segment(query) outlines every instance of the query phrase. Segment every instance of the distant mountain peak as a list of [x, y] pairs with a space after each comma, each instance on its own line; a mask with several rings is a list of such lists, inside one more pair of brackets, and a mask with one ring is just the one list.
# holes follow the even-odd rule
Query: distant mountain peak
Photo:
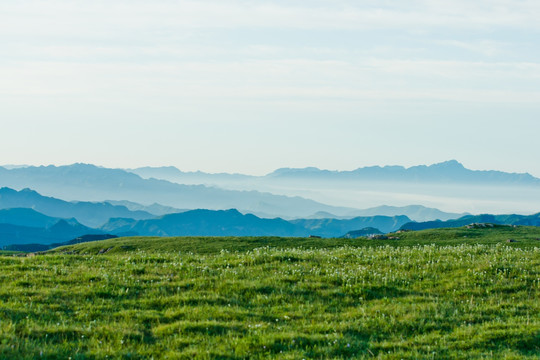
[[433, 168], [437, 168], [442, 169], [440, 168], [449, 169], [465, 169], [465, 168], [462, 163], [461, 163], [456, 160], [449, 160], [439, 163], [435, 163], [428, 167]]
[[299, 173], [312, 173], [327, 172], [331, 172], [328, 170], [322, 170], [316, 167], [293, 168], [286, 167], [282, 168], [280, 168], [268, 174], [267, 176], [280, 175], [284, 174]]
[[170, 171], [181, 172], [177, 167], [173, 166], [143, 166], [145, 167], [141, 167], [134, 169], [126, 169], [126, 170], [131, 172], [134, 170], [165, 170]]
[[514, 173], [492, 170], [472, 170], [467, 168], [457, 160], [454, 159], [430, 165], [420, 165], [412, 166], [407, 168], [399, 165], [375, 166], [369, 166], [363, 167], [350, 171], [339, 171], [321, 170], [315, 167], [303, 168], [281, 168], [266, 176], [271, 177], [276, 177], [305, 179], [348, 180], [357, 180], [395, 182], [442, 182], [447, 183], [452, 182], [459, 183], [512, 184], [528, 184], [535, 185], [540, 184], [540, 179], [533, 176], [527, 173]]
[[[29, 188], [24, 188], [18, 192], [21, 192], [19, 193], [27, 194], [40, 195], [37, 192]], [[13, 191], [15, 191], [14, 189]]]

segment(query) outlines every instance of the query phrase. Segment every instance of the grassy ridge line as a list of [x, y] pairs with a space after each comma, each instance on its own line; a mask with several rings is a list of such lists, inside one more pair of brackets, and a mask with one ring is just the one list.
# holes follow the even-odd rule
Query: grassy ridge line
[[454, 228], [417, 231], [388, 235], [398, 237], [400, 240], [371, 240], [363, 238], [353, 239], [336, 238], [332, 239], [264, 237], [135, 237], [119, 238], [60, 247], [48, 252], [57, 253], [98, 254], [98, 253], [117, 254], [136, 250], [158, 252], [188, 252], [202, 254], [218, 253], [223, 250], [243, 252], [263, 247], [269, 247], [287, 249], [295, 248], [316, 249], [324, 248], [328, 249], [346, 246], [354, 247], [373, 246], [412, 246], [429, 244], [446, 245], [475, 244], [496, 244], [512, 239], [517, 241], [512, 243], [507, 243], [508, 246], [522, 248], [540, 246], [540, 227], [522, 227], [498, 226], [493, 228], [481, 229]]
[[20, 251], [4, 250], [0, 250], [0, 256], [7, 256], [11, 255], [24, 254], [24, 252]]

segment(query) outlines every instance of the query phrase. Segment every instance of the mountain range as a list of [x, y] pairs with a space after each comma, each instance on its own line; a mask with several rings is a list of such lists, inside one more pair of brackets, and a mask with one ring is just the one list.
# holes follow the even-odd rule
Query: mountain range
[[327, 205], [311, 200], [296, 196], [274, 195], [266, 192], [229, 190], [201, 185], [184, 185], [156, 179], [144, 179], [137, 175], [120, 169], [109, 169], [86, 164], [75, 164], [67, 166], [50, 166], [30, 167], [7, 169], [0, 167], [0, 186], [17, 189], [30, 188], [48, 196], [69, 200], [98, 201], [110, 200], [121, 201], [125, 200], [145, 204], [151, 204], [158, 203], [166, 206], [183, 209], [221, 209], [236, 208], [244, 212], [265, 214], [270, 217], [279, 216], [295, 217], [308, 216], [318, 211], [326, 211], [338, 214], [344, 214], [355, 209]]
[[[358, 209], [375, 208], [383, 204], [401, 207], [417, 204], [430, 208], [450, 210], [453, 214], [441, 220], [448, 219], [468, 213], [524, 213], [529, 214], [537, 212], [540, 201], [540, 179], [526, 173], [509, 173], [498, 171], [470, 170], [454, 159], [437, 164], [413, 166], [408, 168], [400, 166], [376, 166], [364, 167], [349, 171], [339, 171], [323, 170], [313, 167], [303, 168], [281, 168], [263, 176], [252, 176], [241, 174], [212, 174], [201, 172], [183, 172], [174, 167], [142, 168], [127, 170], [146, 178], [160, 179], [183, 184], [201, 184], [233, 190], [254, 190], [289, 196], [300, 196], [326, 204]], [[338, 218], [363, 215], [357, 212], [335, 212], [323, 210]], [[429, 217], [414, 219], [418, 221], [434, 220], [441, 217], [430, 213]], [[311, 216], [302, 213], [301, 217]], [[409, 217], [414, 214], [406, 213]], [[265, 214], [254, 212], [258, 215]]]
[[[0, 167], [0, 226], [0, 245], [41, 243], [47, 245], [65, 242], [84, 236], [129, 236], [133, 235], [150, 236], [308, 236], [313, 235], [325, 237], [355, 236], [362, 233], [391, 232], [401, 229], [420, 229], [463, 226], [475, 222], [515, 225], [540, 225], [540, 215], [474, 215], [456, 212], [445, 212], [425, 205], [379, 206], [365, 208], [331, 205], [296, 195], [317, 196], [330, 199], [333, 195], [342, 194], [352, 203], [361, 204], [365, 198], [393, 192], [398, 198], [431, 199], [441, 196], [450, 203], [461, 201], [475, 204], [482, 202], [492, 204], [508, 200], [515, 204], [524, 199], [537, 211], [540, 197], [540, 180], [528, 174], [513, 174], [494, 171], [478, 171], [468, 170], [455, 160], [438, 164], [405, 168], [396, 166], [359, 168], [353, 171], [331, 171], [314, 168], [294, 169], [279, 169], [267, 175], [258, 177], [240, 174], [184, 173], [174, 167], [130, 169], [110, 169], [87, 164], [76, 164], [64, 166], [20, 166]], [[264, 190], [269, 189], [276, 192], [289, 192], [293, 195], [275, 194]], [[450, 189], [460, 188], [461, 200]], [[183, 177], [185, 183], [177, 183]]]
[[148, 219], [156, 216], [146, 211], [138, 210], [129, 210], [126, 206], [118, 205], [113, 205], [107, 202], [86, 202], [82, 201], [70, 202], [51, 197], [43, 196], [37, 192], [27, 188], [18, 191], [4, 187], [0, 189], [0, 209], [21, 208], [30, 208], [49, 216], [59, 218], [76, 218], [80, 223], [90, 227], [99, 227], [113, 217], [127, 217], [135, 219]]
[[[275, 195], [268, 192], [225, 189], [213, 186], [180, 184], [153, 178], [146, 179], [134, 173], [119, 169], [109, 169], [86, 164], [74, 164], [65, 166], [15, 167], [8, 169], [0, 167], [0, 186], [23, 190], [23, 194], [15, 194], [4, 189], [0, 193], [0, 208], [19, 207], [31, 207], [48, 215], [62, 217], [74, 217], [87, 226], [99, 226], [112, 217], [126, 217], [139, 220], [191, 209], [211, 209], [215, 210], [235, 208], [244, 213], [250, 213], [267, 218], [281, 217], [286, 219], [316, 217], [347, 218], [362, 216], [387, 215], [406, 215], [417, 222], [438, 219], [445, 220], [458, 217], [465, 214], [443, 212], [439, 210], [419, 205], [397, 206], [381, 206], [362, 210], [352, 207], [334, 206], [298, 196]], [[30, 188], [42, 194], [46, 194], [47, 199], [35, 200], [35, 194], [25, 188]], [[216, 176], [246, 179], [247, 175], [229, 174], [220, 174]], [[175, 168], [160, 168], [163, 174], [179, 170]], [[302, 186], [309, 189], [309, 182], [304, 182]]]
[[48, 245], [62, 243], [81, 237], [88, 239], [103, 236], [266, 236], [301, 237], [315, 236], [326, 237], [351, 237], [372, 234], [394, 232], [399, 229], [414, 230], [448, 227], [459, 227], [475, 223], [486, 223], [514, 225], [540, 226], [540, 213], [528, 216], [520, 215], [468, 215], [454, 220], [413, 223], [407, 216], [384, 216], [358, 217], [350, 219], [307, 219], [285, 220], [280, 218], [270, 219], [260, 218], [251, 214], [243, 214], [234, 209], [224, 210], [193, 210], [161, 216], [150, 219], [112, 218], [100, 228], [86, 227], [73, 218], [65, 219], [48, 216], [27, 208], [0, 209], [0, 246], [32, 244]]
[[216, 211], [208, 210], [193, 210], [180, 213], [166, 215], [158, 218], [146, 220], [118, 219], [112, 219], [99, 230], [118, 235], [167, 236], [269, 236], [305, 237], [315, 235], [323, 237], [339, 237], [352, 230], [362, 229], [366, 227], [375, 227], [384, 232], [388, 232], [396, 230], [406, 223], [411, 222], [407, 216], [384, 216], [358, 217], [350, 219], [309, 219], [285, 220], [280, 218], [270, 219], [260, 218], [251, 214], [243, 214], [234, 209]]
[[143, 205], [135, 202], [124, 200], [123, 201], [117, 200], [107, 200], [104, 202], [117, 206], [123, 206], [132, 211], [142, 211], [156, 216], [167, 215], [165, 214], [184, 212], [190, 209], [180, 209], [155, 203], [148, 205]]
[[475, 223], [488, 223], [510, 225], [540, 226], [540, 213], [528, 216], [520, 215], [468, 215], [455, 220], [423, 222], [419, 223], [413, 222], [406, 216], [385, 216], [359, 217], [351, 219], [300, 219], [288, 221], [280, 218], [266, 219], [250, 214], [243, 214], [234, 209], [226, 210], [192, 210], [181, 213], [170, 214], [151, 219], [137, 220], [126, 218], [113, 218], [99, 228], [90, 228], [80, 224], [74, 219], [64, 219], [47, 216], [32, 209], [15, 208], [0, 210], [0, 246], [4, 247], [15, 244], [37, 244], [46, 245], [62, 243], [81, 237], [118, 236], [268, 236], [301, 237], [315, 236], [326, 237], [351, 237], [372, 234], [394, 232], [398, 230], [417, 230], [448, 227], [459, 227]]
[[270, 219], [260, 218], [251, 214], [243, 214], [234, 209], [226, 210], [192, 210], [180, 213], [174, 213], [151, 219], [139, 220], [127, 218], [113, 218], [99, 228], [90, 228], [80, 224], [76, 219], [66, 219], [51, 217], [40, 213], [32, 209], [22, 208], [0, 209], [0, 246], [16, 244], [40, 244], [44, 245], [63, 242], [85, 235], [111, 234], [121, 236], [267, 236], [306, 237], [312, 235], [324, 237], [339, 237], [350, 231], [370, 227], [374, 227], [385, 232], [395, 231], [411, 220], [405, 216], [389, 216], [359, 217], [347, 220], [331, 219], [301, 219], [289, 221], [280, 218]]
[[[183, 172], [174, 167], [142, 168], [125, 170], [104, 168], [88, 164], [77, 164], [62, 166], [12, 166], [8, 169], [0, 166], [0, 185], [16, 189], [31, 188], [45, 195], [66, 200], [101, 202], [107, 201], [112, 205], [125, 206], [132, 211], [137, 210], [157, 215], [190, 209], [237, 209], [243, 213], [251, 213], [261, 217], [304, 218], [310, 217], [319, 212], [325, 212], [336, 218], [379, 215], [375, 212], [361, 212], [357, 209], [376, 208], [381, 204], [393, 204], [400, 209], [401, 213], [389, 212], [384, 215], [405, 214], [418, 221], [455, 218], [464, 212], [533, 213], [537, 211], [540, 200], [540, 180], [528, 174], [507, 173], [498, 171], [480, 171], [467, 169], [457, 161], [453, 160], [428, 166], [423, 165], [407, 168], [399, 166], [376, 166], [359, 168], [352, 171], [333, 171], [314, 168], [282, 168], [264, 176], [253, 176], [241, 174], [212, 174], [201, 172]], [[440, 213], [413, 213], [403, 209], [412, 203], [419, 203], [427, 208], [461, 208], [461, 212], [451, 212], [446, 216]], [[142, 204], [138, 207], [131, 207], [133, 203]]]
[[322, 170], [313, 167], [305, 168], [285, 168], [279, 169], [267, 175], [269, 177], [290, 178], [301, 179], [307, 177], [311, 179], [317, 178], [349, 180], [375, 181], [392, 182], [418, 182], [449, 181], [455, 183], [511, 184], [530, 185], [536, 186], [540, 185], [540, 180], [527, 173], [509, 173], [490, 170], [491, 171], [472, 170], [465, 168], [462, 164], [455, 160], [451, 160], [431, 165], [422, 165], [406, 168], [402, 166], [373, 166], [360, 168], [350, 171], [336, 171]]
[[324, 218], [347, 219], [360, 216], [368, 216], [383, 215], [387, 216], [404, 215], [415, 221], [446, 220], [455, 219], [468, 214], [461, 213], [454, 213], [444, 212], [438, 209], [425, 207], [421, 205], [395, 206], [384, 205], [365, 209], [350, 211], [346, 216], [340, 216], [325, 212], [317, 212], [308, 218]]
[[508, 215], [494, 215], [490, 214], [472, 215], [464, 216], [458, 219], [443, 221], [411, 222], [405, 224], [400, 228], [403, 230], [412, 230], [416, 231], [421, 230], [439, 228], [453, 228], [460, 227], [476, 223], [486, 223], [502, 225], [531, 226], [540, 226], [540, 213], [529, 215], [528, 216], [512, 214]]
[[0, 246], [15, 244], [47, 244], [68, 241], [81, 236], [89, 234], [103, 234], [101, 230], [89, 228], [81, 224], [74, 219], [66, 219], [50, 217], [40, 213], [32, 209], [20, 208], [0, 210]]
[[441, 181], [456, 183], [476, 183], [504, 185], [527, 185], [540, 186], [540, 179], [526, 173], [509, 173], [491, 170], [487, 171], [466, 169], [462, 164], [455, 160], [451, 160], [431, 165], [420, 165], [407, 168], [402, 166], [375, 166], [363, 167], [349, 171], [336, 171], [320, 169], [315, 167], [297, 168], [281, 168], [263, 176], [254, 176], [239, 174], [218, 173], [214, 174], [202, 172], [184, 172], [172, 166], [162, 167], [144, 167], [127, 170], [144, 178], [151, 178], [168, 180], [173, 182], [207, 184], [217, 184], [231, 182], [239, 182], [257, 179], [261, 180], [276, 179], [310, 180], [359, 181], [405, 182], [415, 182], [419, 183]]
[[[154, 217], [174, 213], [184, 212], [190, 209], [179, 209], [158, 204], [144, 205], [126, 200], [122, 201], [108, 200], [101, 202], [75, 201], [66, 201], [41, 195], [37, 192], [27, 188], [19, 191], [5, 187], [0, 189], [0, 209], [6, 209], [17, 207], [34, 209], [46, 215], [61, 218], [74, 218], [82, 224], [91, 227], [99, 227], [112, 218], [128, 218], [137, 220], [150, 219]], [[382, 215], [389, 216], [404, 215], [415, 221], [443, 220], [454, 219], [464, 215], [460, 214], [443, 212], [437, 209], [429, 208], [419, 205], [411, 205], [403, 207], [382, 206], [361, 210], [350, 210], [342, 217], [328, 212], [320, 211], [305, 218], [318, 219], [328, 218], [341, 219], [350, 219], [356, 217]]]

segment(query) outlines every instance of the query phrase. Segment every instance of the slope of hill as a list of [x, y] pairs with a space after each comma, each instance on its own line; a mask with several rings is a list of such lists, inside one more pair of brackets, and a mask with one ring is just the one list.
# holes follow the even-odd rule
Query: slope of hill
[[3, 250], [6, 251], [35, 252], [40, 252], [45, 251], [59, 247], [83, 243], [87, 242], [107, 240], [108, 239], [116, 238], [119, 236], [108, 234], [95, 234], [91, 235], [83, 235], [71, 240], [64, 242], [60, 243], [42, 244], [17, 244], [7, 245], [3, 246]]
[[[509, 228], [470, 240], [475, 231], [464, 229], [453, 230], [458, 240], [433, 241], [433, 237], [407, 240], [252, 238], [125, 238], [75, 245], [28, 258], [3, 256], [0, 262], [2, 306], [0, 336], [8, 340], [23, 332], [0, 346], [4, 359], [69, 358], [91, 359], [167, 358], [190, 359], [466, 359], [538, 359], [540, 319], [538, 276], [538, 244], [531, 236], [540, 237], [539, 229]], [[443, 231], [417, 232], [423, 235], [446, 236]], [[517, 238], [519, 242], [505, 243], [507, 237]], [[458, 232], [472, 235], [465, 240]]]
[[[185, 252], [191, 252], [200, 254], [219, 253], [223, 250], [232, 251], [249, 251], [257, 248], [268, 247], [281, 249], [292, 248], [330, 248], [346, 246], [356, 247], [373, 246], [414, 247], [421, 245], [428, 245], [449, 246], [468, 244], [483, 244], [487, 245], [500, 244], [511, 247], [522, 248], [540, 247], [540, 227], [521, 226], [517, 227], [500, 225], [492, 228], [468, 229], [464, 227], [456, 228], [431, 229], [419, 231], [413, 231], [397, 234], [400, 240], [374, 240], [363, 238], [352, 238], [330, 239], [274, 237], [139, 237], [119, 238], [60, 247], [49, 252], [56, 253], [98, 254], [108, 250], [108, 254], [128, 253], [136, 251], [172, 253]], [[507, 239], [515, 239], [515, 242], [508, 243]]]
[[114, 205], [104, 202], [99, 203], [79, 201], [75, 202], [71, 202], [65, 201], [51, 197], [43, 196], [37, 192], [27, 188], [17, 191], [6, 187], [0, 188], [0, 209], [19, 208], [30, 208], [48, 216], [60, 218], [74, 218], [81, 223], [90, 227], [99, 227], [113, 217], [127, 217], [137, 219], [148, 219], [155, 216], [151, 213], [139, 210], [132, 211], [124, 206], [118, 205]]

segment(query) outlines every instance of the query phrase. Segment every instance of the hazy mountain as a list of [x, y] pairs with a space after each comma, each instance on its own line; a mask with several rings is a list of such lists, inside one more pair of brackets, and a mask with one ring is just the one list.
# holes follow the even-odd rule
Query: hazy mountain
[[26, 188], [19, 191], [4, 187], [0, 189], [0, 209], [19, 208], [30, 208], [49, 216], [60, 218], [74, 218], [84, 225], [91, 227], [98, 227], [102, 225], [112, 217], [127, 217], [137, 219], [147, 219], [155, 216], [151, 213], [139, 210], [133, 212], [124, 206], [120, 206], [112, 205], [106, 202], [99, 203], [78, 201], [79, 202], [69, 202], [50, 197], [42, 196], [37, 192]]
[[[400, 166], [376, 166], [364, 167], [349, 171], [339, 171], [323, 170], [313, 167], [305, 168], [282, 168], [264, 176], [252, 176], [236, 174], [212, 174], [200, 172], [185, 173], [173, 167], [161, 168], [144, 168], [131, 170], [143, 176], [163, 179], [184, 184], [205, 184], [233, 190], [254, 190], [289, 196], [299, 196], [327, 204], [363, 209], [377, 207], [382, 204], [404, 207], [413, 204], [419, 204], [426, 207], [452, 210], [448, 214], [410, 209], [412, 212], [398, 213], [388, 212], [383, 214], [390, 216], [403, 214], [420, 221], [425, 221], [439, 219], [444, 220], [458, 217], [464, 213], [522, 213], [529, 214], [539, 211], [540, 195], [540, 180], [528, 174], [520, 174], [497, 171], [480, 171], [467, 169], [455, 159], [437, 164], [415, 166], [407, 168]], [[370, 212], [355, 212], [351, 214], [326, 210], [316, 210], [330, 213], [329, 217], [344, 217], [377, 215]], [[296, 217], [311, 217], [315, 212], [309, 214], [297, 214]], [[263, 217], [265, 212], [252, 210]]]
[[490, 171], [472, 170], [466, 168], [456, 160], [452, 160], [430, 165], [420, 165], [407, 168], [402, 166], [375, 166], [363, 167], [349, 171], [336, 171], [320, 169], [315, 167], [297, 168], [280, 168], [264, 176], [254, 176], [239, 174], [220, 173], [216, 174], [201, 172], [183, 172], [175, 167], [145, 167], [127, 170], [144, 178], [152, 178], [168, 180], [174, 182], [203, 184], [207, 183], [220, 184], [230, 182], [241, 182], [257, 180], [302, 179], [316, 180], [359, 181], [410, 182], [436, 182], [445, 181], [471, 183], [508, 184], [525, 184], [540, 185], [540, 180], [527, 173], [509, 173], [491, 170]]
[[489, 223], [503, 225], [515, 225], [536, 226], [540, 226], [540, 213], [527, 216], [514, 214], [508, 215], [493, 215], [489, 214], [475, 215], [468, 215], [455, 220], [441, 221], [415, 222], [411, 222], [403, 225], [400, 229], [413, 230], [421, 230], [437, 228], [451, 228], [460, 227], [476, 223]]
[[[263, 218], [335, 218], [342, 219], [360, 216], [388, 215], [405, 215], [416, 221], [446, 220], [458, 217], [464, 213], [440, 211], [436, 209], [456, 209], [460, 212], [475, 213], [519, 213], [530, 214], [539, 211], [540, 197], [540, 180], [528, 174], [515, 174], [496, 171], [476, 171], [467, 169], [455, 160], [428, 166], [415, 166], [408, 168], [399, 166], [365, 167], [350, 171], [331, 171], [314, 168], [296, 169], [279, 169], [265, 176], [252, 176], [237, 174], [209, 174], [201, 172], [185, 173], [173, 167], [133, 169], [142, 176], [124, 170], [100, 168], [92, 165], [78, 164], [67, 166], [27, 167], [8, 169], [0, 168], [0, 186], [9, 186], [18, 189], [29, 187], [47, 195], [69, 200], [102, 201], [108, 198], [111, 205], [122, 205], [133, 211], [143, 211], [157, 215], [197, 208], [214, 209], [236, 208], [243, 213], [251, 213]], [[110, 217], [140, 217], [114, 213]], [[185, 183], [181, 184], [155, 179], [158, 177]], [[97, 222], [84, 222], [81, 216], [80, 221], [88, 225], [96, 226]], [[380, 203], [396, 205], [379, 207]], [[140, 176], [153, 177], [144, 179]]]
[[313, 167], [303, 168], [281, 168], [267, 175], [267, 177], [277, 178], [300, 179], [318, 179], [376, 181], [391, 182], [443, 182], [464, 183], [505, 184], [517, 184], [540, 185], [540, 179], [536, 178], [529, 174], [509, 173], [498, 171], [483, 171], [466, 169], [462, 164], [455, 160], [448, 161], [427, 166], [423, 165], [415, 166], [407, 168], [400, 166], [377, 166], [365, 167], [350, 171], [336, 171], [322, 170]]
[[444, 220], [455, 219], [469, 214], [448, 213], [434, 208], [430, 208], [420, 205], [412, 205], [399, 207], [383, 205], [376, 207], [360, 210], [356, 210], [351, 212], [345, 216], [339, 216], [326, 212], [318, 212], [309, 217], [317, 219], [325, 218], [348, 219], [360, 216], [374, 216], [378, 215], [391, 216], [404, 215], [414, 221], [421, 221]]
[[340, 214], [354, 209], [330, 206], [300, 197], [279, 196], [255, 191], [233, 191], [199, 185], [181, 185], [162, 180], [150, 179], [143, 179], [137, 175], [123, 170], [102, 168], [85, 164], [75, 164], [68, 166], [45, 166], [20, 168], [8, 170], [0, 167], [0, 186], [6, 186], [17, 189], [31, 188], [43, 194], [69, 200], [101, 201], [105, 199], [118, 200], [127, 200], [144, 204], [150, 204], [159, 203], [163, 205], [182, 209], [191, 208], [221, 209], [230, 208], [236, 208], [248, 212], [259, 212], [287, 216], [307, 216], [317, 211], [328, 211]]
[[101, 230], [92, 229], [80, 224], [74, 219], [62, 219], [50, 217], [42, 214], [31, 209], [5, 209], [0, 211], [0, 246], [15, 244], [49, 244], [59, 242], [67, 241], [83, 235], [92, 234], [102, 234]]
[[346, 219], [354, 217], [355, 216], [340, 216], [324, 211], [319, 211], [305, 218], [308, 219], [327, 219], [325, 218], [331, 219], [329, 218], [338, 219]]
[[306, 230], [282, 219], [262, 219], [250, 214], [243, 215], [239, 211], [233, 209], [216, 211], [206, 210], [193, 210], [182, 213], [165, 215], [157, 219], [143, 220], [131, 222], [127, 219], [112, 219], [111, 223], [115, 223], [120, 226], [115, 229], [113, 224], [107, 224], [102, 228], [115, 233], [123, 233], [130, 232], [145, 236], [306, 236]]
[[181, 213], [171, 214], [152, 219], [140, 220], [125, 218], [112, 218], [99, 229], [93, 229], [82, 225], [74, 219], [60, 219], [44, 215], [31, 209], [0, 209], [0, 246], [16, 244], [38, 244], [49, 245], [63, 242], [86, 235], [112, 234], [120, 236], [267, 236], [306, 237], [312, 235], [324, 237], [358, 236], [366, 233], [391, 232], [401, 229], [417, 230], [430, 228], [457, 227], [479, 222], [499, 224], [540, 226], [540, 214], [528, 216], [518, 215], [488, 215], [466, 216], [456, 220], [415, 223], [405, 216], [384, 216], [358, 217], [351, 219], [300, 219], [289, 221], [280, 218], [266, 219], [250, 214], [243, 214], [236, 210], [192, 210]]
[[407, 216], [395, 216], [391, 217], [385, 216], [372, 216], [370, 217], [358, 217], [350, 219], [299, 219], [289, 221], [292, 223], [308, 230], [310, 234], [326, 237], [338, 237], [350, 231], [370, 227], [375, 228], [386, 233], [394, 231], [398, 229], [403, 225], [411, 221]]
[[411, 205], [400, 207], [385, 205], [362, 210], [352, 211], [350, 215], [359, 216], [367, 216], [382, 215], [389, 216], [404, 215], [415, 221], [445, 220], [454, 219], [461, 217], [468, 214], [451, 213], [445, 212], [435, 208], [430, 208], [420, 205]]
[[251, 214], [243, 214], [234, 209], [217, 211], [205, 210], [193, 210], [182, 213], [166, 215], [156, 219], [134, 221], [130, 219], [112, 219], [100, 229], [104, 231], [116, 234], [125, 234], [151, 236], [267, 236], [303, 236], [316, 235], [326, 237], [336, 237], [341, 236], [349, 231], [370, 226], [375, 227], [385, 232], [397, 230], [402, 225], [410, 221], [406, 216], [390, 217], [381, 216], [369, 217], [360, 217], [346, 220], [328, 219], [303, 219], [287, 221], [280, 218], [268, 219], [260, 218]]
[[11, 169], [20, 168], [29, 167], [29, 165], [21, 165], [5, 164], [7, 165], [3, 165], [1, 166], [7, 169]]
[[137, 203], [125, 200], [122, 201], [118, 200], [107, 200], [104, 202], [117, 206], [124, 206], [131, 211], [143, 211], [151, 214], [156, 216], [160, 216], [173, 213], [178, 213], [186, 211], [190, 209], [180, 209], [155, 203], [150, 205], [144, 205]]
[[126, 170], [138, 175], [143, 178], [147, 179], [152, 178], [166, 180], [177, 183], [188, 184], [222, 185], [224, 183], [230, 183], [247, 181], [256, 177], [242, 174], [216, 173], [207, 173], [199, 171], [193, 172], [184, 172], [173, 166], [167, 166], [163, 167], [144, 167]]
[[103, 231], [113, 233], [120, 236], [133, 236], [142, 235], [137, 232], [132, 230], [138, 220], [127, 218], [112, 218], [100, 228]]
[[[0, 209], [0, 224], [9, 224], [18, 226], [22, 226], [40, 228], [44, 228], [52, 226], [62, 219], [45, 215], [32, 209], [24, 208], [13, 208], [9, 209]], [[72, 224], [77, 224], [76, 220], [71, 220]]]

